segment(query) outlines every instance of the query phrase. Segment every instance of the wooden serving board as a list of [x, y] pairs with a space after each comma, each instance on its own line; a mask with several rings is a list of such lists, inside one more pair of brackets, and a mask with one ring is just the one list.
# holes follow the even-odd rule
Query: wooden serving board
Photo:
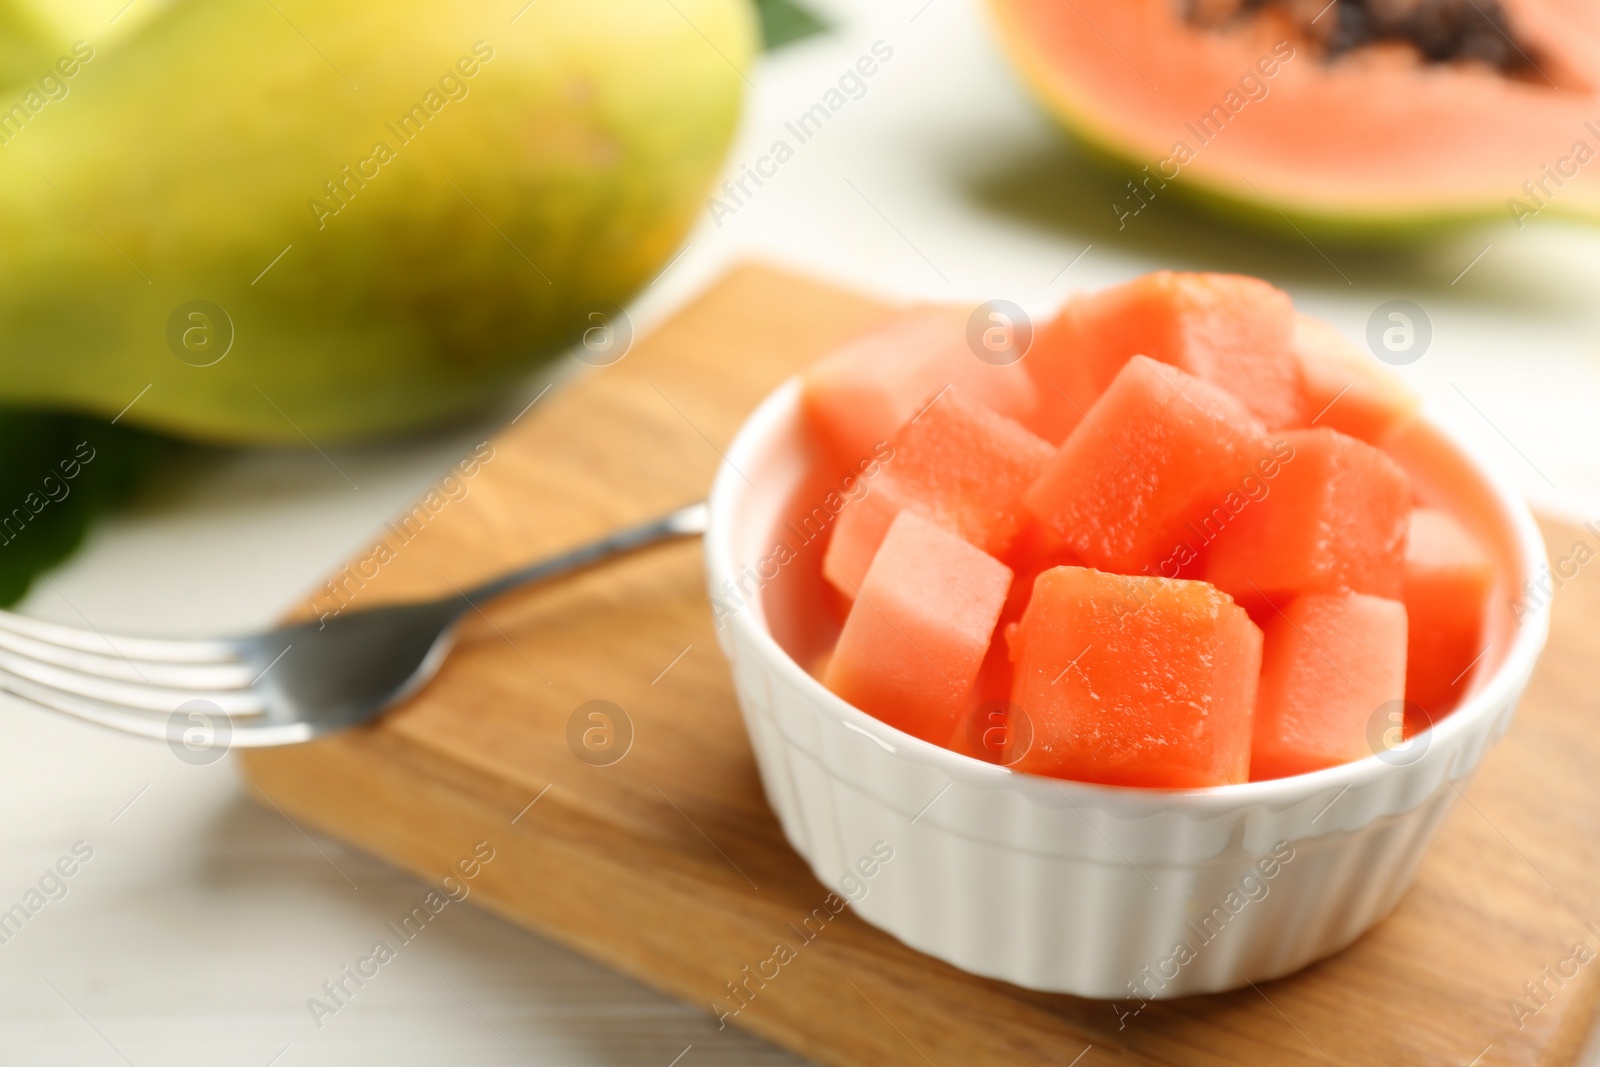
[[[709, 1005], [827, 895], [786, 842], [764, 799], [706, 606], [698, 543], [677, 543], [546, 589], [508, 595], [472, 621], [435, 682], [377, 724], [312, 744], [243, 756], [252, 783], [292, 816], [433, 880], [482, 840], [498, 853], [478, 878], [473, 897], [503, 916], [692, 1003]], [[1600, 567], [1582, 569], [1555, 597], [1552, 642], [1509, 736], [1487, 757], [1395, 913], [1344, 953], [1287, 979], [1238, 993], [1152, 1005], [1122, 1028], [1110, 1003], [1034, 993], [970, 976], [923, 956], [845, 912], [733, 1021], [820, 1063], [853, 1067], [1082, 1064], [1547, 1065], [1571, 1063], [1594, 1012], [1600, 963], [1572, 963], [1576, 943], [1600, 955], [1600, 681]], [[886, 313], [879, 303], [768, 269], [738, 269], [625, 356], [546, 397], [492, 441], [493, 457], [408, 542], [387, 531], [393, 556], [360, 591], [357, 606], [438, 594], [704, 495], [725, 444], [758, 400], [804, 363]], [[626, 757], [604, 768], [578, 760], [566, 737], [575, 708], [599, 698], [623, 708], [635, 733]], [[1549, 526], [1553, 559], [1565, 556], [1586, 531]]]

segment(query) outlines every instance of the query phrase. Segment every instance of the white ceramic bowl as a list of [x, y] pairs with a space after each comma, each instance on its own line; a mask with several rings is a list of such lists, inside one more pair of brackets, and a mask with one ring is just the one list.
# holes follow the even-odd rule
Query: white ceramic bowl
[[1509, 607], [1514, 591], [1547, 565], [1541, 536], [1524, 503], [1429, 422], [1422, 420], [1387, 446], [1425, 494], [1464, 515], [1498, 561], [1500, 577], [1487, 633], [1494, 643], [1477, 667], [1471, 693], [1459, 709], [1401, 750], [1293, 778], [1187, 791], [1111, 787], [1019, 774], [913, 738], [836, 698], [798, 663], [821, 651], [827, 639], [801, 624], [822, 597], [819, 539], [805, 540], [839, 502], [816, 474], [811, 444], [798, 419], [798, 385], [792, 380], [769, 397], [741, 428], [715, 481], [705, 547], [714, 612], [767, 797], [789, 840], [821, 880], [851, 900], [859, 915], [909, 945], [966, 970], [1030, 988], [1126, 1002], [1218, 991], [1290, 973], [1351, 943], [1397, 904], [1433, 834], [1491, 743], [1505, 731], [1548, 634], [1544, 612], [1515, 621]]

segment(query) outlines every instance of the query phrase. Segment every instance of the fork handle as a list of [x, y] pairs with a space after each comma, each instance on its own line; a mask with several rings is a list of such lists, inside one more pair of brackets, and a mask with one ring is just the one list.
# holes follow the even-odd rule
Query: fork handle
[[621, 530], [488, 581], [461, 594], [470, 603], [492, 598], [519, 587], [565, 576], [620, 556], [658, 544], [703, 534], [707, 525], [707, 504], [697, 502], [645, 523]]

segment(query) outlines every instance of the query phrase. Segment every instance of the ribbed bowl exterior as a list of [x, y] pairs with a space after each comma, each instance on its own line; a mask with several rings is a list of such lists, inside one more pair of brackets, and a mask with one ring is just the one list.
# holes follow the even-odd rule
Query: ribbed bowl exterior
[[[1033, 989], [1121, 1001], [1120, 1010], [1136, 1010], [1139, 1001], [1227, 990], [1292, 972], [1345, 947], [1389, 912], [1403, 895], [1432, 836], [1492, 742], [1505, 732], [1545, 639], [1545, 618], [1530, 618], [1497, 671], [1462, 707], [1406, 750], [1284, 780], [1191, 791], [1125, 789], [1016, 774], [914, 739], [845, 704], [797, 666], [769, 635], [757, 601], [721, 620], [719, 632], [768, 800], [792, 845], [820, 880], [845, 896], [862, 917], [912, 947], [965, 970]], [[793, 385], [768, 400], [742, 431], [716, 484], [706, 551], [713, 598], [750, 556], [741, 524], [768, 517], [749, 503], [761, 478], [792, 479], [795, 464], [779, 455], [796, 416]], [[1530, 563], [1544, 551], [1527, 510], [1508, 495], [1517, 535]]]

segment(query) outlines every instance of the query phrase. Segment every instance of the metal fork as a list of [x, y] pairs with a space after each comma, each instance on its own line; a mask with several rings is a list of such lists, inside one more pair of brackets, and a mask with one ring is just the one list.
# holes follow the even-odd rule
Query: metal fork
[[208, 745], [258, 747], [301, 742], [366, 721], [423, 686], [436, 672], [451, 646], [460, 617], [509, 590], [567, 575], [650, 546], [704, 533], [707, 516], [705, 503], [696, 503], [529, 565], [467, 590], [435, 600], [385, 606], [282, 627], [254, 635], [206, 640], [173, 640], [114, 636], [0, 612], [0, 689], [31, 703], [129, 733], [182, 745], [198, 730]]

